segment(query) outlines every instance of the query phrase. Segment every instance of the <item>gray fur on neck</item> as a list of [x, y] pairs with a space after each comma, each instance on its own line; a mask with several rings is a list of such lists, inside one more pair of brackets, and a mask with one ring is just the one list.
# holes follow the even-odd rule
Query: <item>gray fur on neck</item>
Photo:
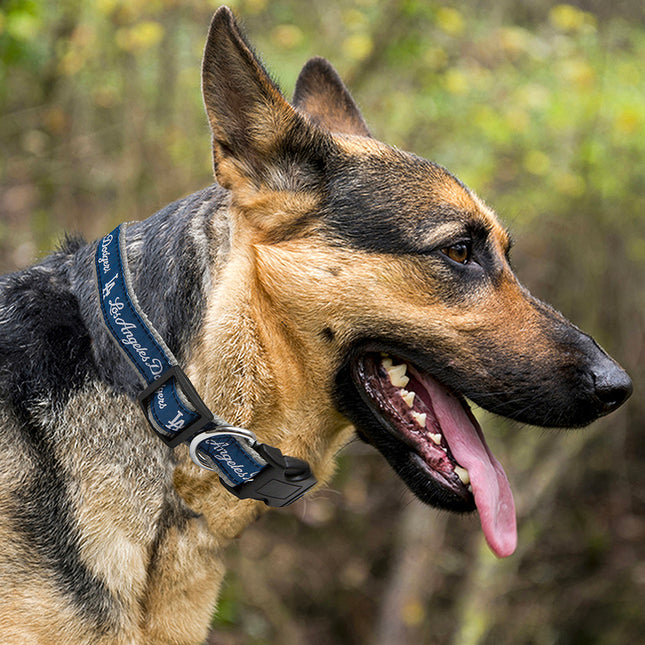
[[[128, 225], [126, 233], [126, 248], [135, 292], [142, 308], [183, 367], [189, 358], [191, 348], [200, 328], [207, 296], [213, 282], [212, 267], [216, 256], [227, 255], [229, 246], [228, 225], [225, 215], [228, 204], [227, 193], [216, 184], [208, 188], [170, 204], [146, 220]], [[119, 352], [103, 324], [98, 303], [94, 273], [94, 257], [97, 242], [77, 250], [73, 257], [68, 274], [71, 289], [78, 299], [81, 315], [89, 331], [100, 378], [107, 381], [116, 391], [135, 396], [141, 389], [141, 384], [134, 370]]]

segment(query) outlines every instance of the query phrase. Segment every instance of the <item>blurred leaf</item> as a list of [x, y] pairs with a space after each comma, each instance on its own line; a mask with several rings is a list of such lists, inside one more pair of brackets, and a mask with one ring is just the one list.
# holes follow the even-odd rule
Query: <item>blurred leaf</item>
[[343, 53], [351, 59], [357, 61], [361, 61], [368, 57], [372, 51], [374, 44], [371, 38], [368, 34], [362, 34], [358, 33], [350, 36], [343, 41]]
[[144, 50], [152, 47], [158, 44], [161, 40], [164, 33], [164, 29], [162, 25], [155, 21], [141, 21], [133, 26], [119, 29], [116, 33], [116, 44], [122, 49], [131, 53]]
[[304, 36], [302, 30], [295, 25], [287, 24], [282, 24], [274, 28], [272, 32], [272, 38], [276, 46], [285, 48], [286, 49], [292, 49], [303, 43]]
[[563, 31], [578, 32], [590, 32], [595, 31], [596, 25], [596, 20], [594, 15], [568, 4], [559, 4], [552, 8], [549, 15], [552, 24], [559, 29]]
[[436, 14], [436, 18], [437, 24], [442, 31], [452, 36], [457, 36], [463, 34], [465, 27], [465, 22], [463, 16], [457, 9], [449, 7], [438, 7]]
[[15, 11], [10, 13], [5, 17], [4, 24], [4, 31], [10, 36], [17, 40], [26, 41], [30, 41], [36, 38], [39, 32], [41, 26], [41, 22], [38, 16], [26, 11]]

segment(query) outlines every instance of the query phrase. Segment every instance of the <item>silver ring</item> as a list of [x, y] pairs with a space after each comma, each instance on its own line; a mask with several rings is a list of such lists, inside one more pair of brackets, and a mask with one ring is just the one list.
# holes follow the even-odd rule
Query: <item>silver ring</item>
[[233, 426], [221, 426], [217, 429], [203, 432], [197, 435], [191, 440], [189, 448], [189, 453], [192, 461], [198, 466], [210, 470], [215, 470], [198, 454], [198, 446], [203, 441], [218, 435], [231, 435], [249, 442], [252, 447], [258, 443], [257, 437], [250, 431], [246, 429]]

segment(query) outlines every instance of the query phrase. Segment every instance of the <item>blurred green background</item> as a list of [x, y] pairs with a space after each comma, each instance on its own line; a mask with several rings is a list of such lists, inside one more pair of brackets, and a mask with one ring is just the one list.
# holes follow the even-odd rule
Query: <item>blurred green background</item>
[[[645, 406], [643, 402], [645, 321], [645, 17], [641, 0], [560, 4], [545, 0], [470, 0], [454, 4], [408, 0], [333, 0], [316, 2], [241, 0], [230, 3], [289, 96], [301, 65], [312, 55], [327, 56], [345, 78], [376, 137], [444, 164], [493, 205], [518, 240], [512, 258], [522, 282], [592, 334], [629, 370], [636, 394], [621, 411], [581, 432], [539, 431], [482, 414], [489, 441], [507, 469], [518, 503], [520, 547], [512, 558], [497, 562], [484, 546], [477, 518], [448, 516], [417, 504], [375, 451], [355, 441], [345, 450], [332, 487], [286, 511], [269, 513], [228, 549], [229, 570], [211, 640], [224, 645], [259, 644], [619, 645], [645, 642]], [[0, 265], [3, 273], [29, 264], [55, 246], [66, 229], [94, 239], [120, 221], [145, 218], [166, 203], [211, 183], [210, 141], [199, 90], [200, 58], [210, 17], [218, 3], [200, 0], [6, 0], [0, 3]]]

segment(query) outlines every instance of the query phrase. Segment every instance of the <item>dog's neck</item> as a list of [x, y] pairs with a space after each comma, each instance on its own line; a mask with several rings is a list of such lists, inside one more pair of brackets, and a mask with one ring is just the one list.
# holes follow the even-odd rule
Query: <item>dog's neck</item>
[[[302, 356], [315, 351], [315, 347], [294, 347], [288, 330], [292, 322], [283, 320], [276, 312], [258, 274], [254, 248], [239, 230], [232, 237], [228, 194], [215, 186], [171, 205], [145, 221], [128, 226], [126, 246], [135, 290], [143, 310], [177, 357], [211, 411], [233, 424], [251, 429], [259, 440], [310, 462], [320, 482], [328, 480], [333, 472], [333, 457], [348, 439], [347, 422], [332, 410], [330, 389], [302, 369]], [[257, 502], [239, 500], [221, 487], [216, 476], [193, 465], [184, 449], [180, 448], [175, 480], [178, 491], [195, 511], [204, 513], [214, 534], [227, 538], [235, 537], [265, 506]], [[141, 386], [131, 367], [124, 360], [99, 321], [94, 282], [71, 277], [86, 323], [93, 337], [99, 376], [117, 390], [136, 397]], [[91, 266], [89, 249], [80, 257], [76, 271], [81, 275]]]
[[[132, 287], [144, 312], [182, 366], [188, 362], [202, 323], [207, 296], [213, 280], [213, 272], [226, 256], [228, 234], [227, 230], [218, 230], [216, 224], [222, 228], [226, 206], [226, 193], [219, 187], [213, 186], [167, 206], [146, 220], [130, 224], [126, 231], [126, 251], [132, 279]], [[71, 290], [76, 296], [82, 318], [91, 337], [97, 376], [119, 393], [124, 393], [135, 399], [143, 387], [136, 372], [118, 349], [111, 335], [104, 326], [97, 296], [94, 263], [95, 244], [89, 244], [76, 252], [64, 269]]]
[[[318, 374], [310, 374], [303, 368], [316, 362], [305, 358], [316, 352], [315, 342], [297, 341], [292, 327], [298, 322], [287, 318], [279, 311], [258, 270], [257, 248], [245, 236], [244, 231], [237, 230], [226, 262], [221, 265], [209, 296], [200, 332], [200, 339], [191, 353], [192, 358], [187, 368], [188, 375], [211, 408], [232, 423], [252, 430], [261, 442], [279, 447], [282, 452], [309, 461], [320, 483], [328, 481], [333, 473], [334, 457], [352, 434], [348, 422], [335, 411], [331, 399], [332, 384], [322, 383]], [[185, 460], [177, 470], [176, 483], [181, 493], [194, 508], [205, 514], [216, 533], [232, 537], [266, 507], [259, 503], [241, 503], [225, 493], [211, 478], [209, 487], [203, 486], [208, 477]]]

